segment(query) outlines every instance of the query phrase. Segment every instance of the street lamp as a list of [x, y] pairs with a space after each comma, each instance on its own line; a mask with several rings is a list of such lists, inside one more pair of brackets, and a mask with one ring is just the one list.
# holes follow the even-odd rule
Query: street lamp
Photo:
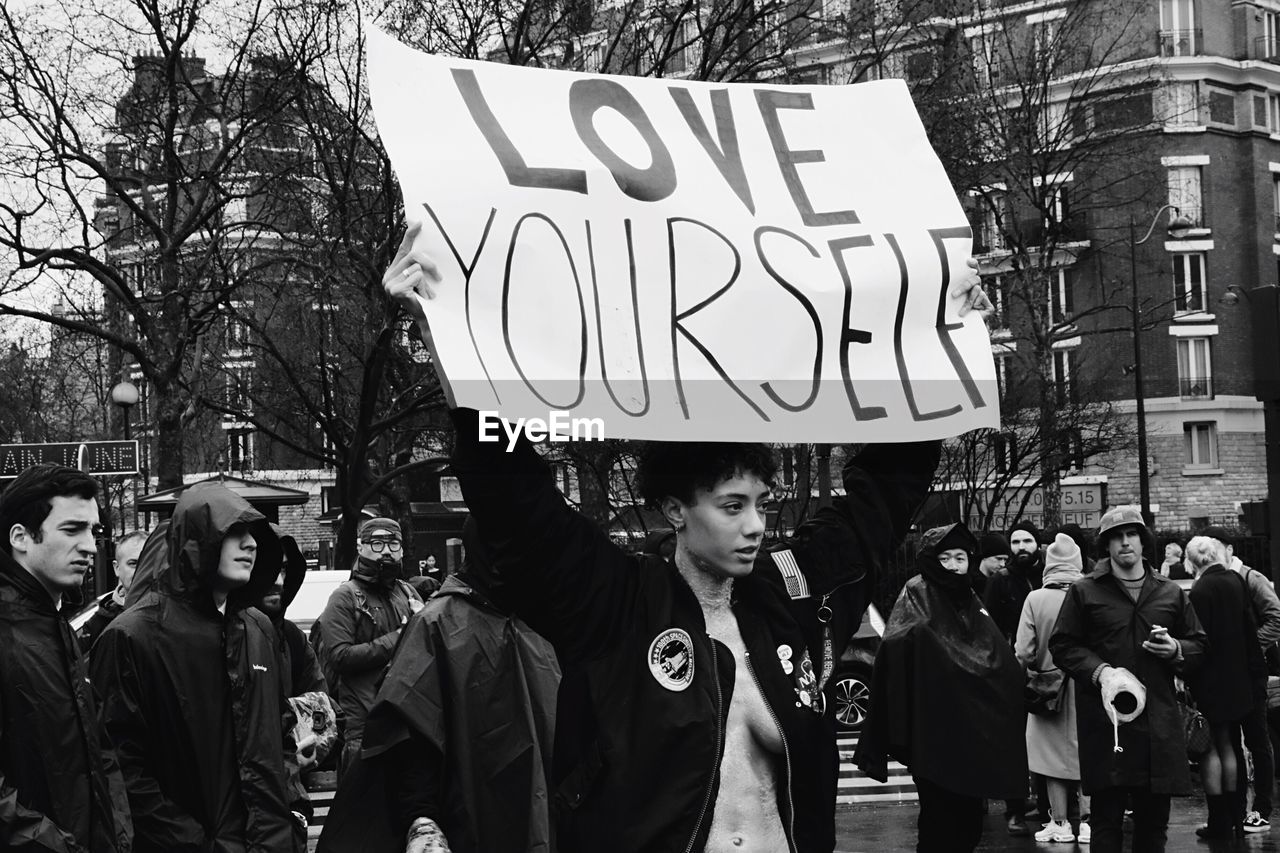
[[1152, 526], [1153, 518], [1150, 508], [1150, 484], [1142, 368], [1141, 332], [1137, 258], [1137, 246], [1150, 239], [1161, 216], [1168, 210], [1175, 214], [1169, 223], [1167, 231], [1170, 237], [1177, 239], [1183, 237], [1194, 224], [1173, 205], [1165, 204], [1156, 211], [1144, 236], [1136, 240], [1136, 228], [1132, 213], [1129, 218], [1129, 238], [1131, 277], [1131, 315], [1134, 358], [1134, 379], [1138, 443], [1140, 503], [1142, 515], [1148, 527]]
[[[123, 430], [125, 442], [131, 441], [130, 430], [130, 409], [140, 401], [140, 392], [136, 385], [128, 381], [123, 381], [114, 385], [109, 392], [112, 403], [120, 407], [122, 411]], [[125, 529], [124, 489], [122, 484], [120, 495], [121, 530], [123, 535]], [[137, 527], [136, 508], [136, 477], [134, 481], [135, 498], [134, 502], [135, 510], [134, 526]]]

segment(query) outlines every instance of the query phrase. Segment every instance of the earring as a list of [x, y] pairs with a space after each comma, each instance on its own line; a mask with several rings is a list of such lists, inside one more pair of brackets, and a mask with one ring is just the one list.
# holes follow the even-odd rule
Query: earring
[[674, 523], [674, 530], [678, 533], [682, 531], [684, 526], [683, 522]]

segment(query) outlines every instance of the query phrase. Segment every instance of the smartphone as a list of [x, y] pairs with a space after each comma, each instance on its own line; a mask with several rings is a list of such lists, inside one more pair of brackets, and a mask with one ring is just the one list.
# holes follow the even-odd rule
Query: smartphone
[[1151, 641], [1157, 641], [1168, 636], [1168, 629], [1158, 625], [1153, 625], [1148, 638]]

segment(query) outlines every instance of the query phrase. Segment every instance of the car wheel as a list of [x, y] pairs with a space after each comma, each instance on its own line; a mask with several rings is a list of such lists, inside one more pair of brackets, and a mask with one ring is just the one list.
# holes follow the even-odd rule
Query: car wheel
[[858, 672], [845, 672], [838, 675], [831, 687], [831, 696], [833, 711], [838, 728], [847, 732], [858, 732], [866, 721], [870, 705], [871, 694], [869, 678]]

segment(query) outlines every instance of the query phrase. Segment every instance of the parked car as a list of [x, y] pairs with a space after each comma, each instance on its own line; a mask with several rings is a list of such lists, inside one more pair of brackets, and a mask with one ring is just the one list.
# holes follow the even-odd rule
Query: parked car
[[[297, 625], [305, 634], [309, 634], [311, 626], [323, 611], [332, 592], [342, 583], [350, 577], [350, 572], [345, 570], [309, 570], [304, 577], [302, 585], [287, 611], [287, 617]], [[70, 623], [73, 631], [78, 632], [98, 609], [98, 603], [101, 597], [97, 597], [83, 609], [70, 618]]]
[[827, 685], [828, 703], [833, 712], [838, 730], [850, 733], [858, 733], [865, 722], [870, 706], [873, 664], [885, 627], [884, 619], [872, 603], [867, 608], [861, 623], [837, 664]]

